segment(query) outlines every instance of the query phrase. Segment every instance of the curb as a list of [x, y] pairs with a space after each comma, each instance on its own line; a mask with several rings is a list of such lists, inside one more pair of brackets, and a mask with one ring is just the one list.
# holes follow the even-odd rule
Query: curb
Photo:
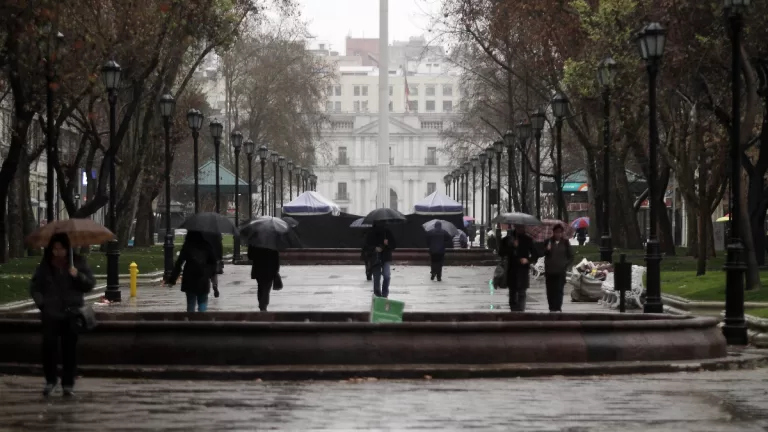
[[[88, 365], [79, 367], [79, 375], [83, 377], [176, 380], [269, 380], [273, 381], [340, 380], [356, 379], [361, 377], [380, 379], [464, 379], [491, 378], [519, 378], [565, 376], [592, 376], [665, 373], [752, 369], [768, 366], [768, 353], [732, 352], [728, 357], [698, 361], [662, 362], [622, 362], [567, 364], [543, 364], [435, 365], [315, 365], [244, 367], [174, 366], [111, 365]], [[0, 363], [0, 375], [42, 375], [41, 365]]]

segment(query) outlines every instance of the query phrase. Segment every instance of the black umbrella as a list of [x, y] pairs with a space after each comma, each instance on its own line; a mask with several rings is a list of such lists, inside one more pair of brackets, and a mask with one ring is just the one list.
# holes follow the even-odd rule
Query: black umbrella
[[278, 217], [262, 216], [240, 227], [240, 233], [242, 237], [246, 239], [246, 243], [250, 246], [280, 251], [290, 248], [301, 248], [300, 240], [288, 223]]
[[531, 215], [523, 213], [514, 212], [510, 213], [504, 213], [496, 217], [492, 221], [492, 223], [497, 224], [522, 225], [531, 226], [535, 226], [542, 225], [542, 222], [535, 217]]
[[433, 219], [423, 224], [424, 230], [429, 231], [436, 227], [435, 226], [436, 222], [441, 222], [441, 229], [445, 231], [452, 237], [458, 234], [459, 230], [455, 225], [450, 222], [443, 220]]
[[196, 214], [186, 219], [179, 227], [190, 231], [213, 234], [237, 234], [238, 230], [232, 221], [227, 218], [216, 213], [208, 212]]
[[406, 223], [406, 218], [399, 211], [388, 208], [379, 208], [369, 213], [364, 219], [362, 223], [372, 225], [377, 224], [389, 224]]
[[284, 221], [292, 228], [294, 228], [298, 227], [299, 223], [297, 220], [292, 217], [287, 216], [280, 218]]
[[350, 226], [350, 228], [365, 229], [370, 228], [373, 226], [372, 225], [364, 223], [364, 218], [359, 218], [354, 221]]

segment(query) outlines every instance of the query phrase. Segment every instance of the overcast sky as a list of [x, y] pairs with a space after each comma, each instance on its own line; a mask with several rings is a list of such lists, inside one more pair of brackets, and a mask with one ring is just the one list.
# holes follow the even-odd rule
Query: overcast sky
[[[299, 0], [302, 5], [302, 18], [309, 22], [309, 28], [316, 42], [323, 42], [332, 44], [331, 49], [338, 51], [343, 54], [345, 50], [345, 40], [347, 36], [358, 37], [377, 38], [379, 33], [379, 0]], [[389, 0], [389, 43], [393, 40], [406, 40], [410, 37], [425, 34], [429, 21], [427, 14], [439, 10], [440, 0]]]

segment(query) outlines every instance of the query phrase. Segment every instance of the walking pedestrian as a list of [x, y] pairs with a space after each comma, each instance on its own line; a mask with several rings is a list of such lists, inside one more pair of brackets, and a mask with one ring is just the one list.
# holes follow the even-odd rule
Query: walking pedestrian
[[172, 272], [165, 284], [174, 286], [180, 274], [182, 275], [181, 291], [186, 294], [187, 304], [187, 312], [195, 312], [196, 307], [198, 312], [205, 312], [207, 308], [209, 295], [211, 288], [211, 281], [215, 276], [217, 269], [218, 257], [215, 246], [211, 244], [206, 236], [199, 232], [191, 231], [187, 235]]
[[579, 246], [583, 246], [585, 244], [587, 235], [587, 229], [585, 228], [578, 228], [577, 231], [577, 240], [579, 244]]
[[533, 240], [525, 234], [524, 226], [516, 225], [513, 231], [508, 233], [500, 242], [499, 254], [507, 259], [507, 284], [509, 291], [509, 303], [511, 311], [521, 311], [525, 311], [527, 290], [529, 287], [529, 273], [531, 262], [535, 262], [538, 257], [537, 252], [533, 244]]
[[545, 252], [545, 276], [546, 294], [550, 312], [562, 312], [562, 305], [564, 293], [564, 287], [566, 280], [566, 272], [573, 260], [573, 255], [570, 242], [563, 238], [563, 227], [557, 224], [553, 229], [553, 237], [546, 241]]
[[442, 222], [437, 221], [432, 229], [427, 232], [427, 240], [429, 248], [431, 268], [431, 280], [442, 281], [442, 271], [445, 255], [446, 243], [450, 243], [452, 239], [449, 233], [442, 229]]
[[45, 249], [43, 258], [32, 277], [30, 285], [31, 296], [35, 304], [41, 312], [43, 369], [46, 381], [43, 393], [46, 397], [57, 387], [57, 359], [60, 345], [61, 349], [62, 371], [61, 381], [64, 397], [74, 396], [73, 390], [75, 381], [76, 359], [76, 351], [78, 336], [73, 324], [75, 314], [84, 304], [84, 294], [92, 290], [95, 284], [93, 275], [84, 258], [78, 255], [74, 255], [70, 245], [69, 237], [65, 234], [57, 234], [52, 236], [48, 245]]
[[270, 301], [270, 293], [280, 268], [279, 256], [279, 252], [271, 249], [249, 246], [247, 254], [252, 264], [251, 275], [251, 279], [257, 280], [257, 297], [260, 311], [266, 312]]
[[386, 225], [379, 223], [374, 223], [366, 238], [365, 245], [370, 265], [372, 270], [374, 290], [374, 296], [388, 298], [391, 276], [391, 270], [392, 252], [396, 247], [396, 243], [393, 235]]

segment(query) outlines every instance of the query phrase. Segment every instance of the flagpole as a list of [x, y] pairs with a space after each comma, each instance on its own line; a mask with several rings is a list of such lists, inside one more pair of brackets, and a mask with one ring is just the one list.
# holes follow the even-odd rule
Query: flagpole
[[390, 208], [389, 176], [389, 132], [388, 128], [389, 122], [389, 68], [388, 35], [388, 0], [380, 0], [379, 59], [379, 113], [378, 136], [377, 194], [376, 208]]

